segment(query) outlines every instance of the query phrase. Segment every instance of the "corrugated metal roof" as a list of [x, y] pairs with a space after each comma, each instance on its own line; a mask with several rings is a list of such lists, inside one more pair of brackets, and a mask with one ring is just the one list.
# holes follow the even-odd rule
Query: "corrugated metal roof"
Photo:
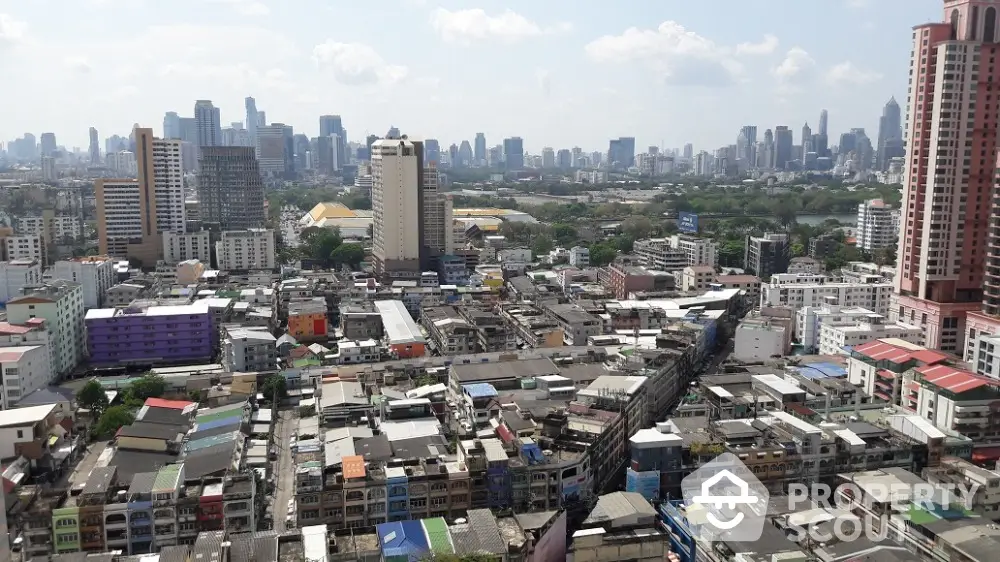
[[363, 457], [358, 455], [343, 457], [343, 473], [345, 478], [364, 478], [366, 474], [365, 467], [365, 462]]
[[422, 521], [429, 545], [432, 551], [436, 554], [453, 554], [455, 551], [451, 541], [450, 535], [447, 524], [443, 518], [437, 517], [438, 518], [425, 519]]
[[156, 477], [156, 472], [144, 472], [142, 473], [138, 473], [133, 476], [132, 481], [128, 490], [128, 495], [130, 496], [134, 494], [150, 494]]

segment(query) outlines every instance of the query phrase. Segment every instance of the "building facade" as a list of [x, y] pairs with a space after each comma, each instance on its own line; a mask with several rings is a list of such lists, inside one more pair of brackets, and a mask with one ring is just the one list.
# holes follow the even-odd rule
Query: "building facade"
[[273, 230], [265, 229], [249, 229], [238, 231], [224, 231], [216, 245], [216, 255], [218, 268], [225, 271], [238, 270], [274, 270], [277, 266], [275, 255], [275, 235]]
[[81, 283], [85, 309], [103, 307], [106, 291], [115, 284], [116, 278], [114, 261], [105, 256], [94, 256], [57, 261], [51, 269], [53, 279], [61, 279]]
[[[247, 147], [215, 147], [202, 148], [198, 181], [198, 197], [200, 205], [200, 217], [203, 225], [210, 230], [243, 230], [263, 227], [266, 219], [265, 208], [264, 186], [254, 149]], [[257, 133], [262, 135], [264, 128], [260, 128]]]
[[7, 319], [9, 323], [21, 325], [28, 323], [31, 319], [39, 318], [44, 320], [51, 335], [50, 356], [50, 364], [57, 376], [67, 375], [83, 359], [85, 352], [85, 335], [84, 318], [85, 310], [82, 285], [71, 281], [57, 280], [49, 283], [23, 288], [23, 296], [7, 301]]
[[179, 233], [169, 232], [163, 234], [163, 261], [171, 265], [190, 260], [196, 260], [207, 264], [211, 264], [211, 250], [210, 235], [209, 231], [203, 231]]

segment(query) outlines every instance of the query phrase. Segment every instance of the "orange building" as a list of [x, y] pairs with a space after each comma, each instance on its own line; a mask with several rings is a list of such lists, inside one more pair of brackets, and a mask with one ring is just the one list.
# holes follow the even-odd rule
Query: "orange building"
[[322, 297], [303, 301], [293, 301], [289, 303], [287, 330], [297, 341], [315, 341], [329, 339], [326, 303]]
[[385, 301], [376, 301], [375, 305], [382, 319], [385, 338], [389, 350], [396, 358], [412, 358], [426, 356], [426, 341], [422, 333], [405, 307], [402, 301], [392, 300]]

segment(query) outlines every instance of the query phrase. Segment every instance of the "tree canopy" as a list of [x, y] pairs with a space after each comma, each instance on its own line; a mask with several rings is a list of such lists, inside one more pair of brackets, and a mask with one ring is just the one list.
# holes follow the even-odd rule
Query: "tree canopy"
[[275, 373], [270, 375], [266, 378], [261, 386], [260, 393], [270, 400], [276, 393], [279, 400], [285, 398], [287, 395], [287, 384], [284, 376], [278, 373]]
[[149, 398], [157, 398], [161, 397], [166, 393], [167, 385], [162, 376], [151, 373], [148, 373], [133, 381], [124, 389], [122, 398], [123, 403], [131, 407], [136, 407], [140, 406]]
[[91, 411], [93, 417], [99, 417], [108, 406], [108, 398], [103, 388], [97, 380], [92, 378], [79, 390], [76, 396], [77, 401], [80, 406]]
[[135, 421], [135, 414], [134, 410], [125, 405], [117, 405], [109, 408], [103, 412], [93, 430], [94, 433], [99, 436], [107, 436], [112, 434], [122, 427], [129, 425]]
[[329, 257], [332, 265], [338, 268], [345, 265], [355, 270], [359, 269], [361, 263], [365, 257], [365, 252], [364, 248], [361, 244], [353, 243], [342, 243], [335, 249], [331, 253]]

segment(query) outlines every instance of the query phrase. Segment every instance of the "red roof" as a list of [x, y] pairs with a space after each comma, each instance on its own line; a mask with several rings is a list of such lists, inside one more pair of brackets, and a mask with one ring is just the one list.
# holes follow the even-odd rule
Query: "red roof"
[[853, 348], [854, 351], [877, 361], [886, 360], [898, 364], [902, 364], [914, 360], [927, 364], [939, 363], [947, 359], [946, 355], [922, 348], [915, 350], [891, 344], [883, 340], [876, 340]]
[[967, 391], [987, 385], [997, 386], [998, 382], [976, 374], [944, 365], [927, 365], [914, 370], [924, 376], [923, 380], [950, 392], [959, 393]]
[[26, 332], [32, 331], [30, 327], [23, 326], [10, 324], [9, 322], [0, 322], [0, 334], [4, 335], [19, 334], [17, 335], [28, 333]]
[[194, 402], [174, 400], [169, 400], [157, 398], [148, 398], [145, 403], [145, 406], [179, 410], [182, 410], [194, 404]]

